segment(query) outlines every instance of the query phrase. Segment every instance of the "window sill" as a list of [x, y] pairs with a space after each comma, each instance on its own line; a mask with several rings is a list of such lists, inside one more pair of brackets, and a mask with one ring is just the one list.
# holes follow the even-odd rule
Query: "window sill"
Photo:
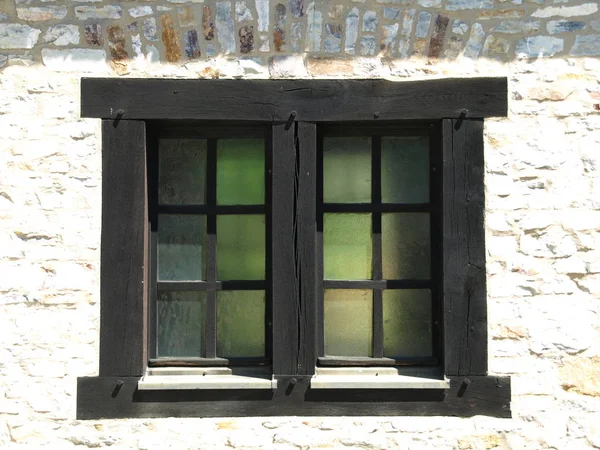
[[221, 367], [193, 368], [148, 368], [145, 376], [138, 381], [138, 390], [153, 390], [157, 391], [164, 390], [221, 390], [232, 389], [273, 390], [277, 389], [277, 380], [273, 379], [269, 369], [268, 373], [263, 369], [244, 368], [234, 369]]
[[450, 389], [450, 380], [441, 374], [438, 369], [407, 368], [375, 367], [370, 368], [364, 367], [348, 367], [346, 368], [317, 368], [316, 375], [312, 377], [310, 384], [311, 389]]

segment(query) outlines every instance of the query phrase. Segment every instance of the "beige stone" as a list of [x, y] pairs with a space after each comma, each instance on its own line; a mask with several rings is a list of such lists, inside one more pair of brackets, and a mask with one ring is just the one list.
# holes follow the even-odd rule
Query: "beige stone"
[[564, 390], [577, 393], [588, 396], [600, 397], [600, 357], [596, 356], [589, 358], [581, 356], [571, 356], [563, 359], [560, 369], [561, 386]]
[[307, 69], [310, 75], [319, 77], [326, 76], [347, 76], [352, 75], [354, 69], [352, 61], [347, 59], [331, 58], [308, 58], [306, 62]]

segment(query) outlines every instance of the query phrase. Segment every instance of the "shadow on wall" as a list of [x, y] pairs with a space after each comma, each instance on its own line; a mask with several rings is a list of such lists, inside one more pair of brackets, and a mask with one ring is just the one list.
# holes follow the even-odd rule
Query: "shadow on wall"
[[600, 57], [600, 14], [597, 0], [413, 0], [344, 0], [337, 4], [333, 1], [287, 0], [281, 3], [269, 0], [207, 1], [197, 0], [166, 0], [149, 5], [145, 2], [117, 4], [31, 6], [27, 0], [6, 0], [0, 7], [0, 67], [13, 63], [29, 64], [41, 62], [53, 70], [108, 71], [107, 62], [118, 75], [159, 62], [183, 64], [223, 56], [254, 60], [259, 64], [268, 58], [275, 59], [292, 55], [306, 54], [313, 59], [350, 59], [357, 56], [402, 59], [417, 57], [429, 59], [485, 58], [502, 62], [517, 58], [556, 57]]

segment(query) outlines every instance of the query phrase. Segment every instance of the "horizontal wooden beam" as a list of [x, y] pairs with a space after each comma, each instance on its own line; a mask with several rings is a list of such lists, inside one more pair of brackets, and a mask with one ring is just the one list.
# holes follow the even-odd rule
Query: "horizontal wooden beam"
[[450, 377], [450, 389], [317, 389], [310, 390], [310, 376], [279, 377], [277, 390], [192, 390], [138, 391], [137, 386], [139, 378], [89, 377], [78, 378], [77, 409], [77, 419], [174, 417], [228, 417], [261, 416], [455, 416], [467, 417], [481, 415], [511, 418], [510, 403], [511, 395], [510, 378], [492, 376]]
[[463, 117], [480, 118], [507, 115], [507, 78], [468, 78], [397, 82], [386, 80], [203, 80], [83, 78], [81, 82], [81, 116], [98, 118], [198, 120], [281, 121], [295, 120], [312, 122], [343, 121], [379, 121], [416, 119], [420, 120]]

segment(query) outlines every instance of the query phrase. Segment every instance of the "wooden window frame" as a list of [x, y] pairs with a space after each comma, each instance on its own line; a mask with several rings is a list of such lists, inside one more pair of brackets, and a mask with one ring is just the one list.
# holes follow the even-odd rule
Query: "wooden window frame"
[[[200, 80], [83, 78], [81, 84], [81, 117], [102, 118], [102, 202], [100, 353], [99, 376], [77, 378], [77, 415], [79, 419], [188, 416], [205, 417], [224, 416], [437, 415], [510, 417], [510, 378], [487, 375], [487, 323], [484, 218], [483, 118], [507, 115], [507, 83], [505, 78], [448, 79], [398, 83], [384, 80]], [[316, 306], [316, 193], [317, 123], [332, 122], [390, 123], [410, 120], [438, 122], [441, 149], [442, 255], [443, 372], [450, 381], [449, 389], [310, 389], [317, 359]], [[272, 160], [272, 219], [271, 254], [272, 298], [288, 298], [289, 302], [273, 302], [272, 369], [278, 387], [274, 390], [187, 390], [141, 391], [136, 388], [148, 364], [148, 296], [150, 246], [148, 195], [148, 147], [156, 120], [185, 122], [212, 121], [226, 125], [232, 121], [272, 123], [272, 147], [281, 154]], [[294, 197], [296, 202], [282, 201]]]

